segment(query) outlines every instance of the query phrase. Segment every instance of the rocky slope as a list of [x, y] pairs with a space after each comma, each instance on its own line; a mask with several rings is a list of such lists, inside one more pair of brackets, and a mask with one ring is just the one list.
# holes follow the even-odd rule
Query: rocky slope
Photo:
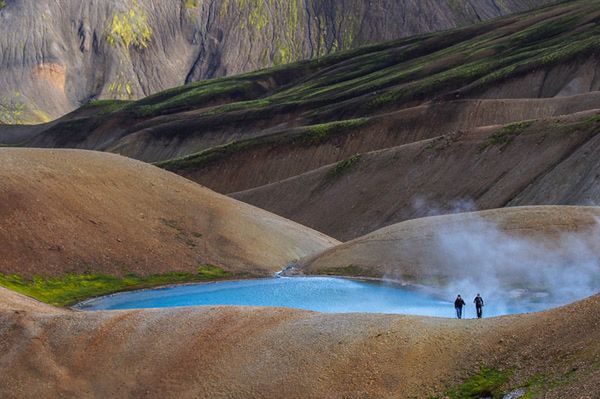
[[[358, 237], [388, 225], [433, 214], [478, 209], [493, 209], [507, 206], [548, 204], [563, 205], [593, 205], [600, 201], [597, 181], [600, 170], [596, 162], [600, 135], [600, 111], [589, 111], [566, 116], [521, 122], [502, 126], [492, 126], [461, 130], [434, 138], [387, 149], [350, 156], [346, 160], [271, 184], [232, 194], [231, 196], [311, 227], [344, 241]], [[243, 173], [242, 177], [254, 171], [268, 173], [265, 167], [276, 163], [270, 160], [257, 162], [248, 157], [246, 164], [259, 166]], [[534, 103], [521, 103], [529, 109], [543, 110]], [[299, 161], [303, 155], [296, 152], [293, 157]], [[497, 110], [502, 106], [493, 103]]]
[[493, 99], [461, 100], [438, 103], [430, 103], [393, 112], [374, 116], [368, 119], [331, 126], [329, 134], [312, 141], [306, 140], [298, 145], [307, 131], [302, 128], [294, 129], [283, 135], [274, 134], [255, 139], [250, 139], [205, 151], [203, 155], [180, 161], [183, 165], [189, 160], [190, 167], [177, 167], [178, 162], [167, 162], [161, 165], [172, 168], [185, 177], [203, 184], [209, 184], [214, 190], [228, 194], [273, 183], [317, 169], [324, 165], [346, 160], [354, 155], [429, 139], [454, 132], [470, 130], [480, 126], [504, 125], [517, 120], [545, 119], [600, 107], [600, 91], [586, 94], [545, 99]]
[[163, 1], [155, 0], [63, 1], [41, 0], [5, 0], [0, 5], [0, 121], [7, 123], [41, 122], [59, 116], [95, 98], [135, 99], [172, 87], [198, 80], [233, 74], [307, 58], [318, 57], [338, 50], [351, 48], [368, 43], [456, 27], [545, 4], [549, 0], [461, 1], [449, 2], [436, 0], [395, 2], [390, 0], [379, 0], [366, 3], [358, 0], [334, 1], [299, 0], [268, 2], [253, 0], [204, 1], [192, 0]]
[[442, 393], [454, 390], [453, 398], [495, 396], [523, 387], [532, 396], [551, 399], [596, 397], [600, 356], [599, 297], [595, 297], [566, 307], [543, 313], [478, 320], [456, 320], [373, 314], [322, 314], [286, 309], [227, 307], [99, 312], [77, 312], [49, 307], [0, 288], [0, 396], [7, 398], [62, 397], [123, 397], [178, 398], [186, 397], [239, 398], [285, 397], [292, 398], [378, 398], [385, 397], [422, 398], [443, 397]]
[[[97, 102], [92, 109], [84, 109], [44, 128], [44, 134], [23, 144], [38, 146], [64, 146], [112, 151], [147, 161], [163, 160], [189, 154], [237, 139], [245, 139], [291, 128], [380, 113], [447, 95], [453, 97], [540, 97], [584, 93], [596, 88], [598, 82], [594, 78], [596, 60], [592, 56], [596, 43], [595, 16], [598, 10], [596, 1], [565, 4], [536, 11], [531, 14], [504, 19], [442, 34], [411, 38], [340, 53], [313, 60], [225, 79], [218, 79], [166, 91], [137, 102]], [[509, 85], [517, 78], [525, 79], [530, 85]], [[532, 96], [531, 85], [537, 90]]]
[[0, 273], [18, 275], [22, 277], [78, 275], [91, 273], [122, 276], [132, 273], [143, 276], [172, 272], [192, 272], [202, 265], [215, 265], [233, 274], [268, 275], [279, 270], [290, 261], [331, 246], [337, 241], [279, 217], [211, 191], [185, 179], [150, 165], [115, 155], [85, 151], [17, 149], [0, 149], [0, 216], [0, 251], [3, 255]]

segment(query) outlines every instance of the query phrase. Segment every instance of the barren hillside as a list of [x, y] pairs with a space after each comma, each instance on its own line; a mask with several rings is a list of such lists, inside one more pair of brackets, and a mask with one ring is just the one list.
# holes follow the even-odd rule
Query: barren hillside
[[[597, 182], [599, 170], [597, 160], [600, 126], [600, 111], [590, 111], [565, 116], [519, 122], [502, 126], [489, 126], [466, 130], [458, 129], [448, 134], [387, 149], [350, 156], [345, 160], [271, 184], [232, 194], [233, 197], [291, 219], [342, 240], [352, 239], [388, 225], [437, 213], [448, 213], [468, 209], [490, 209], [519, 205], [594, 205], [600, 201]], [[522, 103], [523, 108], [544, 113], [542, 104]], [[258, 161], [247, 158], [248, 165], [269, 165], [271, 161]], [[496, 109], [502, 112], [502, 105], [495, 103]], [[461, 118], [464, 124], [469, 123], [467, 118]]]
[[[468, 279], [473, 277], [482, 284], [486, 281], [498, 287], [521, 286], [527, 288], [543, 285], [539, 268], [552, 275], [551, 270], [588, 276], [578, 269], [590, 260], [594, 262], [593, 270], [597, 273], [595, 260], [600, 249], [597, 239], [600, 228], [598, 224], [600, 207], [539, 206], [496, 209], [484, 211], [435, 216], [411, 220], [391, 225], [301, 260], [294, 271], [303, 274], [325, 274], [391, 278], [404, 282], [440, 287], [452, 280]], [[578, 284], [579, 289], [586, 289], [583, 281]], [[567, 284], [566, 279], [558, 283]]]
[[18, 149], [0, 149], [0, 213], [2, 221], [0, 228], [1, 273], [18, 275], [22, 277], [78, 275], [91, 273], [122, 276], [132, 273], [141, 276], [174, 272], [193, 272], [204, 265], [212, 265], [234, 275], [268, 275], [279, 270], [290, 261], [331, 246], [336, 241], [307, 228], [211, 191], [176, 175], [147, 164], [115, 155], [85, 151]]
[[285, 397], [290, 398], [377, 398], [386, 397], [419, 398], [442, 397], [442, 393], [454, 391], [453, 397], [481, 397], [506, 393], [522, 387], [533, 397], [553, 398], [597, 398], [598, 364], [600, 357], [599, 300], [598, 296], [563, 308], [543, 313], [479, 320], [456, 320], [373, 314], [323, 314], [285, 309], [228, 307], [100, 312], [76, 312], [48, 307], [0, 289], [0, 396], [8, 398], [62, 397], [243, 398]]

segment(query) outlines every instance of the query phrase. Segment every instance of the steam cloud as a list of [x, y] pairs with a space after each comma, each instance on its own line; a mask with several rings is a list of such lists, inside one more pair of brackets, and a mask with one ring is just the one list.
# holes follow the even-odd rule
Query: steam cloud
[[[573, 302], [600, 292], [600, 262], [598, 258], [600, 246], [600, 223], [584, 231], [560, 234], [558, 239], [528, 238], [522, 234], [511, 234], [501, 230], [499, 226], [475, 215], [463, 224], [436, 232], [432, 243], [435, 253], [440, 255], [436, 262], [450, 269], [452, 278], [443, 285], [439, 294], [451, 301], [460, 293], [467, 303], [467, 317], [475, 317], [473, 298], [479, 292], [487, 303], [483, 310], [487, 316], [511, 313], [542, 310]], [[471, 209], [467, 202], [460, 205], [462, 209]]]

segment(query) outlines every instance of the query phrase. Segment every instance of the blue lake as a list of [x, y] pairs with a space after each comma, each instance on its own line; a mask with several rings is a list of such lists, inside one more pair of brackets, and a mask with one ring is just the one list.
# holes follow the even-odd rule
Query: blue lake
[[[343, 313], [356, 312], [402, 314], [448, 317], [454, 317], [453, 298], [442, 300], [422, 292], [393, 285], [367, 281], [324, 277], [295, 277], [291, 278], [276, 278], [193, 284], [126, 292], [93, 299], [77, 305], [78, 310], [103, 310], [218, 305], [266, 306], [296, 308], [331, 313]], [[544, 306], [528, 306], [527, 308], [513, 309], [485, 307], [485, 315], [490, 316], [536, 310], [541, 310]], [[475, 317], [475, 311], [472, 305], [466, 308], [466, 317]]]

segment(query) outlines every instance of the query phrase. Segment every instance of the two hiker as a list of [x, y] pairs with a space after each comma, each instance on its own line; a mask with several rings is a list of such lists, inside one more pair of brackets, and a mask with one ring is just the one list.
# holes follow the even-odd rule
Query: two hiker
[[[458, 295], [454, 303], [457, 317], [458, 319], [462, 319], [463, 307], [467, 305], [463, 299], [462, 299], [461, 295]], [[477, 314], [477, 318], [482, 318], [484, 302], [482, 298], [479, 293], [478, 293], [474, 300], [475, 305]]]

